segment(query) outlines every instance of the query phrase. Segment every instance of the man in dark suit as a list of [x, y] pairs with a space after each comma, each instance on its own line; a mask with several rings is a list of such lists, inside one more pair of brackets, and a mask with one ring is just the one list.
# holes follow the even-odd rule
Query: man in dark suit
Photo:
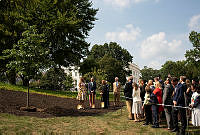
[[144, 80], [141, 80], [140, 89], [140, 96], [142, 100], [143, 101], [144, 101], [145, 91], [146, 84], [145, 84]]
[[128, 79], [128, 81], [125, 85], [124, 94], [126, 101], [127, 109], [129, 114], [128, 117], [131, 121], [133, 119], [132, 114], [132, 98], [133, 86], [132, 85], [133, 81], [133, 77], [131, 75]]
[[[172, 131], [172, 132], [176, 132], [181, 135], [184, 135], [185, 134], [185, 130], [187, 125], [186, 114], [186, 110], [183, 108], [178, 108], [175, 106], [180, 106], [185, 107], [185, 100], [184, 95], [185, 89], [183, 84], [180, 82], [182, 82], [181, 79], [179, 83], [178, 84], [178, 79], [176, 78], [172, 78], [172, 83], [175, 88], [174, 90], [173, 103], [174, 104], [173, 111], [174, 128]], [[179, 132], [178, 121], [178, 113], [180, 113], [181, 123], [182, 126], [180, 131]]]
[[[167, 78], [165, 82], [165, 86], [163, 92], [163, 104], [166, 105], [172, 105], [173, 103], [172, 97], [174, 89], [172, 85], [171, 86], [171, 82], [170, 78]], [[173, 125], [172, 109], [172, 107], [170, 106], [164, 106], [164, 109], [167, 122], [168, 128], [168, 130], [172, 130], [174, 128]]]
[[96, 89], [96, 83], [92, 77], [91, 80], [88, 84], [88, 88], [89, 100], [90, 107], [92, 107], [92, 105], [95, 105], [95, 101]]

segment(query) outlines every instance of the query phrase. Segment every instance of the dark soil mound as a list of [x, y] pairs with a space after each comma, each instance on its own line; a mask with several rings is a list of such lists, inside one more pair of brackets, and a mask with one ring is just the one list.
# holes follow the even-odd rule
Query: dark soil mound
[[[71, 116], [88, 116], [101, 115], [108, 112], [112, 112], [118, 110], [116, 109], [120, 109], [120, 107], [115, 109], [113, 107], [113, 102], [110, 102], [110, 107], [107, 109], [101, 109], [100, 106], [100, 102], [98, 99], [96, 102], [96, 109], [90, 109], [89, 107], [89, 103], [87, 100], [85, 103], [86, 108], [83, 110], [78, 110], [76, 109], [78, 102], [76, 99], [68, 98], [63, 98], [52, 96], [36, 94], [31, 93], [30, 96], [30, 106], [38, 107], [37, 108], [38, 112], [29, 112], [20, 110], [20, 108], [26, 106], [26, 99], [27, 95], [25, 92], [13, 91], [4, 90], [0, 90], [0, 113], [7, 113], [16, 115], [21, 116], [30, 116], [44, 118], [50, 117]], [[121, 106], [125, 105], [123, 104], [125, 103], [121, 102]]]

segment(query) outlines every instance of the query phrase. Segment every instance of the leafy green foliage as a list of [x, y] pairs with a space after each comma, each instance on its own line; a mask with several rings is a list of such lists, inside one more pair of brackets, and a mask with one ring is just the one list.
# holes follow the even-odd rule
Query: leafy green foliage
[[193, 44], [193, 49], [187, 50], [185, 56], [187, 59], [187, 61], [194, 63], [193, 64], [197, 63], [195, 64], [198, 65], [200, 64], [200, 33], [198, 33], [194, 31], [193, 30], [190, 34], [189, 38], [191, 43]]
[[126, 79], [127, 71], [124, 69], [128, 66], [128, 62], [132, 62], [132, 57], [128, 51], [120, 46], [120, 45], [114, 42], [110, 42], [109, 44], [105, 43], [104, 45], [94, 45], [89, 53], [88, 57], [82, 62], [80, 68], [80, 72], [83, 74], [87, 74], [87, 73], [91, 74], [92, 71], [93, 73], [93, 69], [96, 69], [104, 72], [107, 76], [107, 78], [106, 78], [108, 82], [113, 83], [116, 76], [118, 76], [120, 82], [125, 83]]
[[68, 89], [73, 87], [73, 81], [71, 75], [66, 75], [68, 74], [64, 73], [64, 70], [60, 68], [53, 68], [49, 69], [41, 78], [40, 81], [40, 88], [48, 90], [63, 90]]
[[93, 76], [96, 82], [97, 86], [98, 89], [101, 85], [102, 81], [103, 80], [107, 80], [108, 76], [105, 72], [106, 71], [102, 71], [104, 70], [94, 68], [92, 72], [87, 72], [89, 73], [84, 74], [84, 79], [85, 77], [86, 83], [87, 81], [88, 83]]
[[196, 79], [197, 78], [197, 74], [196, 74], [198, 71], [198, 69], [197, 69], [186, 61], [184, 60], [180, 61], [166, 61], [165, 64], [163, 64], [161, 69], [159, 70], [155, 70], [151, 68], [143, 67], [145, 68], [141, 70], [142, 78], [142, 79], [147, 80], [155, 78], [153, 77], [161, 76], [161, 77], [164, 81], [168, 76], [169, 75], [173, 77], [179, 77], [184, 75], [185, 76], [189, 79], [194, 79], [194, 78]]
[[100, 69], [101, 69], [108, 75], [107, 80], [108, 82], [112, 83], [114, 82], [114, 78], [117, 77], [119, 77], [119, 81], [123, 83], [127, 82], [126, 81], [126, 71], [122, 68], [124, 68], [122, 62], [118, 60], [107, 54], [104, 55], [104, 56], [98, 63], [100, 67]]
[[141, 75], [141, 79], [146, 80], [144, 81], [152, 80], [155, 78], [153, 77], [158, 77], [159, 75], [159, 70], [155, 70], [151, 68], [148, 68], [147, 66], [143, 66], [145, 67], [141, 70], [140, 70], [142, 77]]
[[102, 58], [103, 58], [105, 54], [106, 54], [117, 60], [122, 62], [123, 66], [126, 67], [128, 66], [128, 62], [132, 62], [132, 58], [133, 58], [129, 52], [125, 49], [120, 46], [120, 45], [115, 42], [110, 42], [109, 44], [105, 43], [104, 45], [94, 45], [91, 50], [90, 52], [90, 56], [91, 56], [96, 59], [97, 59], [97, 61]]
[[[45, 33], [48, 43], [50, 50], [51, 55], [51, 59], [55, 62], [55, 64], [66, 66], [70, 64], [75, 64], [79, 63], [80, 59], [85, 56], [88, 51], [89, 44], [84, 40], [88, 35], [89, 30], [93, 28], [94, 23], [92, 22], [96, 20], [95, 16], [97, 11], [98, 10], [91, 8], [92, 4], [89, 0], [62, 0], [58, 1], [46, 0], [42, 0], [37, 8], [37, 12], [29, 15], [35, 17], [29, 17], [31, 18], [30, 22], [35, 24], [38, 26], [42, 33]], [[38, 11], [41, 14], [37, 14]]]
[[71, 75], [72, 74], [68, 75], [65, 75], [65, 80], [63, 84], [64, 84], [65, 88], [63, 89], [68, 90], [69, 90], [69, 89], [74, 87], [73, 83], [73, 79]]
[[13, 70], [16, 70], [17, 74], [18, 73], [29, 80], [33, 78], [38, 73], [40, 69], [43, 69], [47, 67], [49, 63], [49, 49], [42, 47], [44, 46], [46, 41], [44, 37], [44, 34], [38, 34], [38, 31], [35, 26], [31, 26], [29, 29], [24, 32], [23, 31], [22, 37], [18, 42], [18, 44], [14, 45], [13, 49], [8, 49], [3, 52], [8, 55], [6, 56], [12, 59], [8, 65], [7, 63], [7, 67]]
[[[92, 8], [92, 3], [88, 0], [39, 0], [41, 1], [35, 0], [24, 1], [22, 0], [1, 0], [0, 3], [0, 60], [1, 64], [0, 67], [0, 72], [4, 72], [11, 69], [6, 68], [6, 64], [7, 64], [14, 60], [15, 62], [15, 57], [3, 58], [2, 56], [4, 50], [16, 48], [16, 45], [24, 38], [22, 33], [29, 30], [30, 26], [34, 26], [38, 30], [37, 34], [41, 34], [45, 41], [43, 44], [43, 50], [49, 49], [49, 59], [52, 65], [62, 65], [66, 67], [70, 64], [77, 64], [81, 61], [79, 60], [84, 57], [88, 51], [89, 44], [84, 40], [88, 36], [88, 32], [93, 28], [94, 24], [93, 22], [96, 20], [95, 16], [98, 10]], [[27, 51], [26, 49], [22, 51]]]
[[187, 65], [186, 61], [182, 60], [184, 61], [178, 61], [174, 62], [172, 61], [168, 61], [163, 65], [162, 66], [161, 70], [160, 68], [161, 77], [164, 79], [166, 79], [168, 76], [169, 75], [176, 77], [179, 77], [185, 75], [183, 76], [188, 76], [187, 71]]
[[99, 65], [98, 64], [96, 60], [97, 59], [92, 58], [94, 57], [89, 56], [85, 59], [84, 60], [81, 64], [80, 62], [80, 71], [82, 74], [86, 74], [93, 71], [95, 69], [93, 68], [98, 68]]
[[12, 84], [15, 84], [16, 71], [8, 69], [6, 66], [6, 64], [8, 64], [10, 60], [13, 60], [13, 58], [9, 58], [5, 59], [3, 56], [3, 51], [7, 49], [12, 49], [15, 43], [16, 45], [18, 41], [21, 37], [22, 32], [25, 30], [26, 26], [24, 22], [23, 22], [21, 18], [21, 14], [17, 11], [18, 5], [20, 3], [23, 5], [24, 2], [21, 0], [12, 1], [10, 0], [1, 0], [0, 3], [0, 44], [0, 72], [5, 73], [6, 73], [7, 80]]
[[4, 73], [0, 73], [0, 82], [6, 82], [6, 77]]
[[199, 68], [200, 70], [200, 33], [198, 33], [194, 31], [193, 30], [190, 34], [189, 39], [190, 41], [193, 45], [193, 49], [187, 50], [185, 54], [186, 59], [189, 66], [189, 69], [190, 75], [193, 77], [191, 78], [198, 79], [196, 78], [200, 79], [199, 76], [200, 72]]
[[47, 71], [46, 72], [42, 77], [40, 81], [40, 88], [48, 90], [61, 90], [64, 86], [65, 77], [65, 73], [64, 73], [63, 69], [56, 68], [52, 68]]

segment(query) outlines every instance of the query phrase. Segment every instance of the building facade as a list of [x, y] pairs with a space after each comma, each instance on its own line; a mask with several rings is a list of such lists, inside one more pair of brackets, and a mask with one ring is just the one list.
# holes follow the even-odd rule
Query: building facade
[[140, 78], [141, 72], [140, 74], [140, 69], [138, 65], [134, 63], [129, 63], [128, 70], [131, 71], [131, 75], [133, 76], [133, 82], [139, 83], [138, 82]]
[[65, 68], [67, 67], [61, 67], [63, 68], [65, 73], [72, 76], [74, 88], [77, 88], [78, 90], [78, 84], [80, 80], [81, 75], [82, 76], [79, 71], [80, 69], [80, 67], [74, 66], [68, 66], [70, 67]]
[[[82, 77], [81, 73], [79, 72], [80, 68], [81, 67], [73, 66], [68, 66], [70, 67], [65, 68], [67, 67], [61, 67], [63, 68], [65, 73], [72, 76], [74, 88], [78, 88], [78, 82], [79, 84], [80, 77]], [[127, 70], [131, 72], [131, 74], [133, 77], [133, 82], [139, 83], [138, 82], [140, 78], [140, 69], [138, 65], [134, 63], [129, 63], [128, 69]]]

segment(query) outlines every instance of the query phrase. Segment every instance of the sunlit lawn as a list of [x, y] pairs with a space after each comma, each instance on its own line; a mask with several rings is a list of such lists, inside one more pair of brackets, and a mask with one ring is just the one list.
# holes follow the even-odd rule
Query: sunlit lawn
[[134, 121], [127, 120], [127, 113], [125, 108], [123, 108], [121, 113], [121, 109], [115, 112], [109, 113], [103, 115], [95, 116], [88, 116], [72, 117], [68, 116], [66, 117], [44, 118], [39, 118], [24, 116], [16, 116], [9, 114], [0, 114], [0, 132], [3, 134], [57, 134], [111, 134], [152, 134], [163, 135], [172, 134], [165, 129], [161, 128], [157, 129], [153, 129], [149, 126], [142, 126], [142, 122], [138, 123], [132, 122]]

